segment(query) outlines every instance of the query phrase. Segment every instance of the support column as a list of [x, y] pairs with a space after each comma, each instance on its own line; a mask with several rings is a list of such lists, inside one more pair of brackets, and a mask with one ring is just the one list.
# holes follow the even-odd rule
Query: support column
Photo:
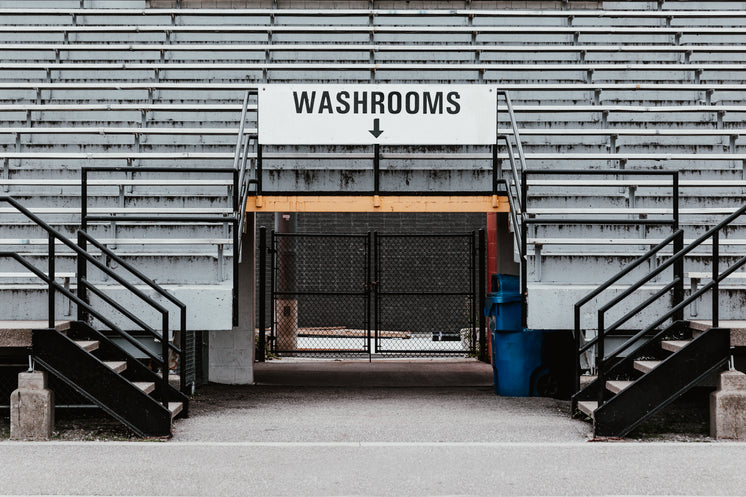
[[710, 433], [713, 438], [723, 439], [746, 440], [746, 374], [736, 370], [721, 372], [718, 383], [718, 390], [710, 394]]
[[11, 417], [10, 438], [14, 440], [47, 440], [51, 437], [54, 426], [54, 393], [47, 388], [47, 373], [39, 371], [18, 373], [18, 389], [11, 393], [10, 402]]
[[[297, 297], [294, 293], [296, 289], [296, 238], [291, 236], [285, 237], [279, 236], [277, 246], [277, 279], [276, 283], [277, 295], [275, 302], [275, 313], [277, 350], [292, 351], [297, 349], [298, 321], [298, 302]], [[275, 232], [280, 235], [286, 234], [291, 235], [297, 233], [298, 219], [298, 213], [277, 213], [275, 217]]]
[[[209, 381], [216, 383], [229, 384], [252, 384], [254, 380], [255, 340], [255, 298], [256, 280], [255, 267], [256, 263], [255, 234], [256, 213], [246, 212], [246, 232], [241, 237], [242, 260], [239, 264], [238, 295], [238, 325], [231, 330], [209, 332]], [[237, 252], [233, 257], [238, 257]]]

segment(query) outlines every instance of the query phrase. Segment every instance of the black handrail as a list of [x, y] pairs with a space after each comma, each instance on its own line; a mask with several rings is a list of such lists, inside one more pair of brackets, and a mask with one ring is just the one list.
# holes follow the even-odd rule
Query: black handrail
[[[232, 263], [233, 284], [232, 293], [232, 319], [234, 326], [238, 320], [238, 256], [240, 241], [238, 232], [239, 204], [239, 172], [234, 168], [216, 168], [196, 167], [175, 169], [171, 167], [159, 166], [135, 167], [127, 166], [83, 166], [81, 170], [81, 196], [82, 200], [81, 217], [81, 228], [85, 234], [89, 222], [109, 222], [114, 221], [129, 222], [186, 222], [231, 223], [233, 227], [233, 247], [234, 255]], [[140, 215], [118, 214], [94, 215], [88, 214], [88, 172], [123, 172], [130, 173], [151, 172], [177, 174], [193, 173], [202, 174], [230, 174], [232, 178], [232, 215], [228, 217], [207, 214], [203, 215]], [[136, 270], [120, 258], [112, 251], [99, 243], [97, 247], [136, 277], [178, 307], [180, 312], [180, 348], [185, 351], [187, 347], [186, 305], [145, 275]], [[186, 392], [186, 359], [182, 356], [179, 361], [181, 390]], [[83, 249], [91, 238], [87, 234], [81, 242]], [[85, 276], [85, 267], [78, 271]]]
[[[102, 263], [81, 247], [46, 223], [10, 196], [0, 196], [0, 202], [8, 203], [49, 234], [48, 275], [44, 273], [15, 252], [0, 252], [0, 256], [13, 258], [49, 285], [48, 324], [50, 329], [55, 329], [55, 308], [54, 297], [58, 291], [77, 304], [79, 313], [82, 309], [108, 327], [148, 356], [161, 368], [161, 402], [166, 408], [168, 404], [168, 362], [169, 350], [173, 350], [179, 355], [183, 351], [168, 342], [168, 312], [161, 306]], [[59, 240], [76, 253], [78, 260], [78, 267], [85, 266], [85, 261], [93, 264], [108, 276], [113, 278], [126, 288], [162, 314], [162, 334], [158, 334], [154, 329], [146, 325], [142, 329], [154, 338], [161, 340], [163, 356], [159, 357], [150, 351], [137, 340], [112, 322], [91, 306], [86, 300], [83, 289], [90, 289], [99, 296], [103, 293], [78, 272], [78, 295], [74, 294], [55, 281], [55, 253], [54, 248], [55, 240]], [[123, 307], [118, 304], [113, 307], [121, 312]], [[144, 324], [138, 319], [135, 324]], [[104, 298], [105, 301], [112, 302], [111, 299]], [[125, 312], [126, 318], [131, 313]]]
[[[523, 254], [527, 252], [527, 225], [534, 224], [565, 224], [588, 225], [611, 224], [638, 225], [670, 225], [674, 230], [678, 230], [679, 224], [679, 178], [678, 171], [664, 171], [658, 170], [652, 171], [616, 169], [583, 170], [561, 169], [557, 170], [548, 169], [546, 170], [525, 170], [522, 175], [521, 190], [522, 204], [526, 212], [523, 221], [522, 237]], [[553, 175], [566, 176], [671, 176], [672, 200], [671, 218], [658, 219], [619, 219], [599, 217], [587, 218], [576, 218], [572, 217], [552, 218], [532, 216], [528, 207], [528, 195], [529, 189], [528, 176], [541, 176]], [[578, 355], [576, 362], [576, 390], [579, 389], [580, 359], [583, 352], [589, 348], [581, 344], [582, 340], [580, 326], [580, 308], [644, 262], [667, 245], [677, 235], [674, 233], [661, 243], [633, 262], [615, 276], [603, 283], [597, 288], [575, 304], [574, 317], [575, 322], [574, 331]], [[527, 294], [527, 268], [522, 267], [522, 294]], [[527, 309], [524, 301], [523, 320], [523, 326], [526, 327]]]
[[[682, 320], [684, 309], [702, 295], [712, 289], [712, 327], [719, 328], [719, 283], [746, 263], [745, 256], [721, 273], [719, 267], [719, 235], [722, 230], [746, 212], [746, 206], [743, 206], [685, 247], [675, 251], [672, 256], [625, 291], [598, 310], [598, 336], [596, 354], [596, 366], [599, 384], [604, 385], [607, 364], [640, 340], [652, 332], [669, 319]], [[604, 352], [604, 340], [608, 332], [616, 330], [619, 326], [633, 317], [642, 309], [650, 305], [677, 287], [683, 286], [684, 258], [691, 252], [712, 237], [712, 280], [687, 298], [683, 298], [683, 292], [673, 297], [673, 304], [670, 310], [630, 338], [608, 355]], [[674, 277], [672, 281], [617, 320], [614, 324], [607, 328], [604, 322], [605, 314], [645, 284], [671, 266], [674, 266]], [[604, 392], [602, 387], [598, 393], [599, 407], [604, 401]], [[676, 239], [683, 241], [683, 234]]]
[[[680, 229], [675, 232], [634, 261], [625, 266], [620, 272], [597, 287], [597, 288], [575, 303], [574, 308], [574, 331], [576, 338], [580, 338], [581, 330], [580, 328], [581, 324], [580, 313], [581, 307], [589, 302], [638, 267], [669, 245], [675, 238], [682, 236], [684, 232]], [[593, 339], [586, 342], [583, 346], [578, 346], [579, 353], [586, 351], [598, 341], [598, 337], [594, 337]]]
[[[187, 309], [184, 303], [159, 285], [153, 280], [142, 273], [121, 258], [113, 251], [84, 231], [78, 230], [79, 244], [81, 243], [81, 237], [86, 241], [98, 249], [122, 268], [126, 270], [136, 277], [142, 282], [154, 290], [160, 295], [171, 302], [179, 308], [180, 316], [180, 342], [179, 346], [180, 350], [185, 352], [187, 348], [186, 337], [187, 325]], [[186, 363], [182, 355], [178, 360], [179, 366], [180, 385], [183, 392], [187, 392]]]

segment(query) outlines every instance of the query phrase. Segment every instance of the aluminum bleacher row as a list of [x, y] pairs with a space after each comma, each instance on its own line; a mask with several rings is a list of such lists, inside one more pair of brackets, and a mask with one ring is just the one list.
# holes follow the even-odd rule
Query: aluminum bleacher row
[[[625, 170], [658, 170], [679, 172], [681, 222], [691, 239], [742, 204], [746, 187], [746, 100], [746, 15], [741, 2], [659, 2], [652, 11], [646, 2], [609, 2], [605, 10], [571, 10], [169, 9], [127, 8], [81, 8], [77, 0], [36, 10], [0, 8], [0, 187], [70, 234], [79, 222], [80, 170], [83, 166], [231, 167], [244, 92], [265, 83], [488, 83], [510, 92], [529, 169], [617, 169], [618, 177], [544, 177], [527, 181], [530, 216], [573, 217], [604, 214], [621, 219], [664, 216], [673, 212], [670, 180], [640, 176], [624, 177]], [[635, 227], [611, 222], [601, 225], [532, 224], [529, 235], [529, 327], [572, 329], [572, 302], [667, 235], [665, 226]], [[203, 319], [200, 307], [230, 302], [232, 234], [230, 225], [165, 222], [153, 224], [93, 222], [90, 232], [197, 304], [190, 325], [197, 329], [227, 329], [230, 322]], [[101, 174], [91, 178], [88, 201], [93, 212], [229, 214], [233, 184], [222, 176], [170, 177], [137, 173], [114, 178]], [[277, 148], [264, 153], [266, 190], [317, 189], [345, 173], [363, 186], [371, 169], [371, 149]], [[382, 147], [383, 173], [412, 175], [414, 186], [427, 187], [430, 169], [449, 177], [454, 189], [479, 189], [490, 179], [492, 154], [487, 148], [411, 150], [404, 147]], [[46, 247], [27, 225], [1, 209], [0, 244], [42, 254]], [[724, 242], [728, 256], [746, 253], [746, 230], [738, 224]], [[25, 284], [14, 269], [1, 264], [2, 288], [15, 291]], [[699, 273], [710, 267], [704, 253], [689, 256]], [[249, 106], [249, 134], [260, 125], [253, 98]], [[500, 101], [499, 133], [510, 134], [510, 124]], [[507, 178], [510, 164], [501, 145], [501, 167]], [[316, 173], [298, 180], [298, 169]], [[74, 270], [71, 258], [60, 270]], [[34, 317], [18, 305], [20, 317]], [[730, 310], [739, 309], [737, 291]], [[725, 285], [739, 288], [739, 279]]]

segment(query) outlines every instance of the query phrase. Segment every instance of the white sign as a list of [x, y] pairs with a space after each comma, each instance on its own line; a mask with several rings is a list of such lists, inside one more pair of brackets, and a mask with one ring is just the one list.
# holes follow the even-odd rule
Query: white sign
[[495, 87], [483, 85], [318, 85], [278, 85], [260, 86], [258, 100], [258, 138], [260, 144], [279, 145], [353, 145], [372, 144], [409, 145], [486, 145], [496, 143], [497, 101]]

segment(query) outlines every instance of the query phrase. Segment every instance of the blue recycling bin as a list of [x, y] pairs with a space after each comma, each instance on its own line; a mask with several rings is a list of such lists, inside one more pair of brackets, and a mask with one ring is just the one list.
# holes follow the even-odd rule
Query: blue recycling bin
[[536, 383], [539, 376], [543, 374], [544, 368], [542, 362], [542, 348], [544, 332], [537, 330], [520, 330], [511, 332], [491, 331], [492, 345], [492, 358], [495, 394], [508, 397], [525, 397], [539, 394], [536, 390]]
[[503, 396], [532, 396], [532, 382], [536, 373], [542, 366], [542, 335], [541, 331], [524, 330], [521, 325], [521, 302], [519, 277], [510, 275], [493, 274], [491, 284], [491, 292], [487, 295], [484, 313], [488, 317], [492, 343], [492, 359], [495, 394]]
[[492, 277], [492, 292], [487, 294], [484, 313], [488, 318], [490, 331], [521, 331], [521, 300], [519, 284], [519, 277], [510, 275], [494, 274]]

